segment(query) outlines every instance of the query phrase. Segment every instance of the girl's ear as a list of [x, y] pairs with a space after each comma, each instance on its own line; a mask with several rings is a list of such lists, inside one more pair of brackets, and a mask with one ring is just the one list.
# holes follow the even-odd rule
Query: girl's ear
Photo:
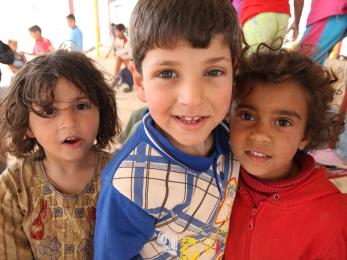
[[304, 137], [299, 144], [299, 150], [304, 150], [309, 143], [310, 142], [310, 138], [306, 136], [304, 136]]
[[134, 82], [134, 86], [136, 90], [137, 96], [142, 102], [147, 102], [144, 89], [143, 84], [143, 78], [141, 74], [138, 71], [135, 66], [134, 62], [130, 62], [128, 66], [133, 76]]
[[31, 127], [29, 127], [26, 132], [27, 136], [30, 138], [35, 138], [34, 134], [30, 128]]

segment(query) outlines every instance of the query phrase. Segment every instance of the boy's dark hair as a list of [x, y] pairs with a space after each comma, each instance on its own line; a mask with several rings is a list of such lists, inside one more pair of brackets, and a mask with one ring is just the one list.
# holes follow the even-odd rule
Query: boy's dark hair
[[126, 28], [125, 28], [124, 24], [123, 24], [119, 23], [121, 24], [116, 24], [115, 27], [116, 30], [121, 31], [125, 31]]
[[42, 32], [40, 27], [37, 25], [35, 25], [29, 28], [30, 33], [31, 32], [37, 32], [41, 33]]
[[66, 16], [66, 19], [70, 19], [74, 21], [76, 21], [74, 14], [70, 14]]
[[50, 106], [54, 101], [54, 89], [58, 80], [63, 77], [70, 82], [91, 99], [92, 103], [96, 105], [100, 111], [100, 120], [99, 127], [96, 139], [96, 148], [103, 148], [107, 146], [109, 142], [113, 140], [115, 136], [120, 134], [120, 126], [117, 114], [116, 102], [113, 89], [106, 82], [104, 76], [95, 66], [93, 60], [79, 52], [69, 52], [65, 50], [59, 50], [54, 53], [37, 57], [25, 64], [23, 68], [17, 73], [6, 95], [0, 104], [0, 141], [1, 152], [9, 152], [18, 157], [23, 157], [33, 152], [37, 146], [42, 152], [42, 149], [35, 139], [32, 139], [27, 136], [27, 131], [29, 127], [29, 111], [35, 112], [32, 108], [33, 103], [40, 106]]
[[223, 34], [226, 44], [229, 46], [233, 63], [233, 67], [236, 68], [240, 55], [242, 36], [236, 12], [229, 0], [139, 0], [133, 11], [130, 22], [130, 32], [131, 46], [136, 69], [141, 73], [141, 64], [147, 52], [155, 47], [164, 48], [172, 48], [176, 46], [177, 41], [183, 38], [189, 42], [193, 48], [207, 48], [216, 34]]
[[333, 110], [333, 103], [334, 95], [338, 92], [334, 88], [334, 83], [338, 81], [334, 73], [324, 68], [318, 63], [306, 56], [296, 51], [290, 51], [283, 49], [272, 49], [264, 43], [258, 46], [256, 53], [249, 54], [247, 58], [246, 49], [243, 53], [243, 58], [239, 65], [235, 78], [234, 96], [236, 100], [240, 97], [250, 94], [254, 86], [258, 83], [269, 83], [277, 84], [288, 81], [293, 81], [300, 84], [307, 94], [308, 108], [308, 116], [305, 133], [309, 138], [309, 143], [305, 149], [305, 152], [326, 146], [331, 140], [334, 131], [339, 130], [341, 125], [337, 120], [337, 115]]

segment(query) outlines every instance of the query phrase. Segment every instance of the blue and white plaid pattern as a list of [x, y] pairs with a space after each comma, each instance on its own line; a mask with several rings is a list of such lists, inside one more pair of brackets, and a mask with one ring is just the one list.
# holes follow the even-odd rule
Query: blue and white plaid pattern
[[239, 170], [239, 165], [238, 161], [233, 161], [230, 154], [219, 155], [215, 164], [205, 171], [199, 172], [190, 169], [175, 161], [165, 158], [154, 148], [146, 142], [142, 142], [122, 161], [114, 175], [113, 186], [121, 193], [149, 214], [157, 219], [153, 236], [140, 253], [144, 259], [165, 259], [178, 257], [182, 259], [221, 259], [223, 254], [229, 225], [229, 218], [236, 191], [237, 181]]

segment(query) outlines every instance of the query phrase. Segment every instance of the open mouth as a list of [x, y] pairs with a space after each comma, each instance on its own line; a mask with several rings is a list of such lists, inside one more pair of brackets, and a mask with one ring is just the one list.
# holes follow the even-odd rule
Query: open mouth
[[81, 139], [77, 137], [69, 137], [65, 139], [64, 139], [63, 143], [68, 144], [73, 144], [78, 143]]

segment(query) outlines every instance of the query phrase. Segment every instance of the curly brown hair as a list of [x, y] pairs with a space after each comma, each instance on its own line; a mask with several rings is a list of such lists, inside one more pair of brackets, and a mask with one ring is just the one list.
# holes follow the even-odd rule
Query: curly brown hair
[[241, 52], [241, 43], [243, 40], [243, 35], [238, 21], [237, 14], [229, 0], [139, 0], [136, 5], [131, 16], [130, 27], [130, 40], [132, 52], [136, 68], [141, 73], [142, 71], [141, 66], [147, 52], [155, 47], [164, 48], [173, 48], [176, 44], [178, 40], [183, 39], [187, 40], [193, 48], [207, 48], [216, 34], [223, 34], [226, 43], [230, 49], [233, 62], [233, 67], [236, 68]]
[[342, 131], [341, 123], [337, 119], [337, 115], [333, 102], [335, 94], [340, 93], [340, 91], [334, 88], [334, 83], [337, 82], [337, 78], [333, 71], [329, 70], [305, 55], [296, 51], [289, 51], [285, 49], [273, 49], [265, 44], [260, 44], [255, 53], [249, 54], [245, 48], [235, 78], [234, 97], [236, 100], [244, 94], [248, 95], [257, 83], [275, 83], [274, 86], [279, 83], [290, 81], [296, 81], [306, 91], [308, 98], [308, 120], [306, 126], [305, 133], [310, 141], [304, 151], [305, 152], [324, 147], [332, 140], [332, 136], [338, 131]]
[[13, 80], [8, 91], [0, 103], [0, 151], [4, 153], [8, 152], [18, 157], [24, 157], [33, 152], [37, 148], [43, 151], [36, 139], [28, 138], [27, 131], [29, 127], [29, 111], [33, 111], [32, 104], [42, 104], [42, 98], [44, 97], [44, 104], [51, 105], [54, 101], [54, 89], [58, 80], [63, 77], [74, 85], [82, 92], [87, 95], [90, 99], [100, 110], [100, 120], [98, 132], [96, 138], [95, 148], [99, 149], [104, 148], [111, 142], [113, 142], [115, 137], [120, 135], [120, 128], [115, 97], [114, 92], [110, 86], [106, 83], [104, 75], [101, 71], [97, 69], [92, 59], [81, 53], [77, 52], [69, 52], [65, 50], [59, 50], [54, 53], [37, 57], [25, 64], [23, 68], [19, 71]]

